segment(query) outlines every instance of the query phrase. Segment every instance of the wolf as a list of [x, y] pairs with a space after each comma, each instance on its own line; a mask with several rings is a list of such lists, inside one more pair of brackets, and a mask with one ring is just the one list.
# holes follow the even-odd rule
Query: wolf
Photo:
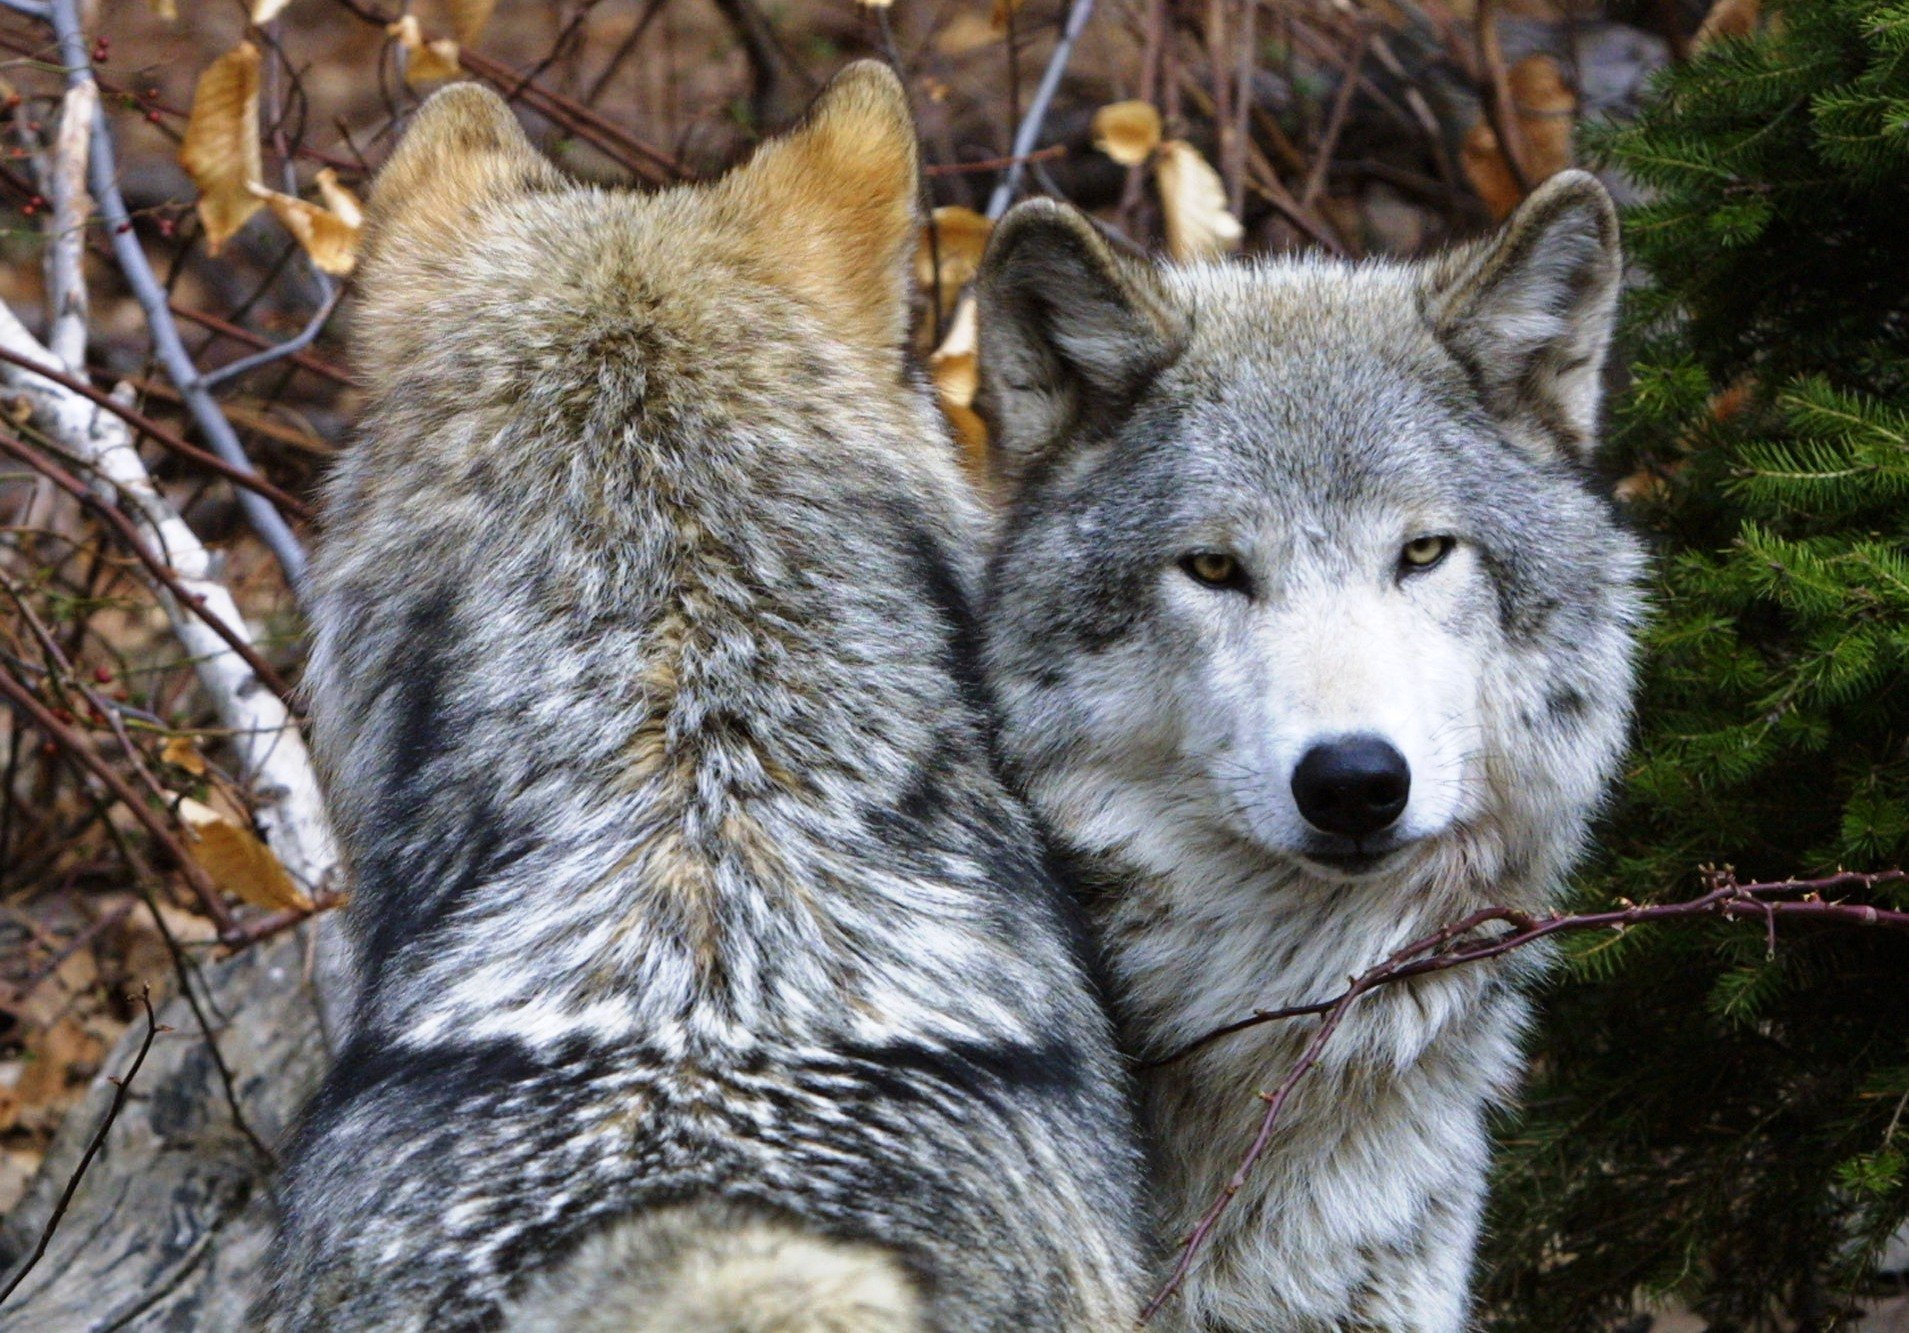
[[[1402, 945], [1491, 903], [1534, 912], [1554, 905], [1627, 739], [1643, 555], [1591, 478], [1604, 366], [1621, 272], [1616, 214], [1594, 177], [1567, 172], [1539, 188], [1495, 236], [1428, 261], [1347, 263], [1312, 257], [1155, 267], [1116, 254], [1081, 214], [1034, 200], [1004, 218], [978, 276], [980, 407], [990, 426], [1006, 507], [984, 592], [985, 663], [1001, 714], [1001, 755], [1072, 863], [1108, 964], [1125, 1047], [1138, 1059], [1164, 1250], [1175, 1250], [1242, 1160], [1270, 1090], [1311, 1038], [1311, 1023], [1265, 1024], [1168, 1059], [1220, 1025], [1265, 1009], [1325, 1000]], [[1289, 1105], [1273, 1148], [1233, 1201], [1163, 1319], [1201, 1331], [1454, 1330], [1464, 1326], [1489, 1153], [1487, 1114], [1517, 1083], [1533, 954], [1425, 976], [1361, 999]]]
[[1090, 980], [1084, 939], [1025, 808], [995, 776], [974, 616], [985, 516], [903, 351], [918, 172], [901, 85], [879, 64], [841, 73], [800, 126], [715, 183], [643, 195], [571, 183], [533, 149], [500, 98], [466, 85], [426, 103], [376, 183], [357, 331], [371, 399], [362, 435], [329, 484], [326, 540], [315, 566], [309, 699], [316, 744], [354, 882], [347, 916], [362, 986], [351, 1042], [317, 1094], [287, 1155], [282, 1218], [257, 1319], [265, 1329], [726, 1331], [1103, 1330], [1131, 1325], [1142, 1276], [1138, 1145], [1110, 1024]]

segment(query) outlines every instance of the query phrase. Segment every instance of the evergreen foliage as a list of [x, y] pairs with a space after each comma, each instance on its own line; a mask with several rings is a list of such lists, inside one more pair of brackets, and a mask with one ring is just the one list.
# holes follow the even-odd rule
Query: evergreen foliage
[[[1653, 201], [1629, 212], [1626, 240], [1648, 279], [1627, 308], [1636, 380], [1615, 414], [1613, 442], [1642, 497], [1631, 508], [1657, 548], [1657, 585], [1637, 748], [1584, 892], [1585, 904], [1692, 896], [1700, 864], [1732, 864], [1746, 881], [1909, 863], [1909, 3], [1788, 0], [1750, 37], [1720, 42], [1666, 75], [1638, 122], [1598, 131], [1593, 151], [1649, 188]], [[1773, 950], [1755, 925], [1674, 925], [1581, 946], [1552, 998], [1523, 1120], [1506, 1127], [1487, 1292], [1497, 1328], [1558, 1333], [1604, 1328], [1643, 1291], [1675, 1292], [1722, 1330], [1835, 1327], [1872, 1272], [1881, 1245], [1909, 1216], [1909, 939], [1855, 931], [1786, 927]]]

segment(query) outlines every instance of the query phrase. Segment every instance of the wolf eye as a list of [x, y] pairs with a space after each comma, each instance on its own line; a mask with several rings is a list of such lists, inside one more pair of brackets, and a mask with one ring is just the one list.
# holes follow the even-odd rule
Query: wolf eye
[[1404, 544], [1399, 555], [1402, 572], [1409, 573], [1425, 572], [1444, 560], [1456, 546], [1456, 539], [1448, 535], [1429, 535], [1416, 538]]
[[1202, 551], [1188, 554], [1180, 563], [1183, 570], [1197, 582], [1210, 587], [1245, 592], [1248, 582], [1237, 558], [1227, 553]]

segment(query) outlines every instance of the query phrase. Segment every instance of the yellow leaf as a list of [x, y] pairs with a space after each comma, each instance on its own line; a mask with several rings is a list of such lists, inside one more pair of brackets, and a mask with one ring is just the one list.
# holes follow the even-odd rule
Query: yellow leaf
[[294, 197], [254, 186], [254, 194], [264, 202], [295, 237], [316, 266], [325, 272], [336, 275], [348, 274], [354, 266], [361, 225], [327, 209]]
[[1162, 122], [1158, 111], [1147, 101], [1131, 100], [1105, 105], [1096, 112], [1092, 125], [1095, 147], [1121, 165], [1134, 166], [1146, 161], [1162, 141]]
[[207, 765], [194, 739], [186, 735], [176, 735], [168, 739], [161, 748], [160, 757], [162, 761], [196, 776], [203, 776], [207, 770]]
[[417, 16], [408, 14], [387, 27], [387, 32], [397, 40], [406, 53], [405, 80], [412, 84], [455, 78], [460, 73], [459, 48], [455, 40], [447, 38], [425, 41]]
[[364, 220], [362, 205], [353, 192], [339, 183], [335, 171], [330, 168], [323, 168], [316, 174], [316, 181], [326, 207], [339, 218], [353, 228], [362, 227]]
[[927, 289], [935, 286], [937, 260], [939, 264], [940, 293], [944, 305], [975, 276], [993, 225], [989, 219], [970, 209], [958, 206], [945, 206], [934, 209], [932, 243], [929, 228], [921, 229], [916, 252], [916, 275], [920, 286]]
[[453, 28], [459, 42], [465, 45], [471, 45], [477, 41], [487, 24], [495, 7], [495, 0], [447, 0]]
[[289, 5], [292, 0], [254, 0], [251, 11], [250, 20], [254, 26], [262, 26], [280, 15]]
[[155, 16], [163, 21], [172, 22], [179, 18], [176, 0], [148, 0], [148, 7]]
[[1241, 224], [1227, 209], [1224, 186], [1217, 172], [1190, 143], [1175, 139], [1161, 144], [1155, 164], [1169, 255], [1182, 261], [1217, 257], [1238, 247], [1244, 234]]
[[188, 849], [218, 889], [252, 905], [271, 910], [310, 910], [312, 901], [294, 882], [273, 853], [248, 828], [211, 807], [190, 798], [180, 798], [177, 811], [188, 834]]
[[978, 385], [978, 322], [976, 301], [970, 293], [959, 305], [943, 341], [929, 359], [930, 375], [937, 391], [938, 404], [954, 431], [962, 451], [964, 462], [975, 478], [985, 481], [988, 474], [988, 435], [984, 422], [972, 407]]
[[258, 115], [260, 53], [249, 43], [243, 42], [209, 66], [199, 78], [178, 160], [201, 191], [197, 209], [206, 232], [208, 253], [216, 255], [225, 242], [262, 206], [249, 187], [261, 182], [262, 170]]

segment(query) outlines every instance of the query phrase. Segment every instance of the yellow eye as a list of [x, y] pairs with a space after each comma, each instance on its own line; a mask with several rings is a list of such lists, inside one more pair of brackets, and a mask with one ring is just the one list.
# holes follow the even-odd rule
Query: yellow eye
[[1235, 556], [1218, 552], [1196, 552], [1184, 558], [1182, 566], [1190, 576], [1200, 583], [1216, 588], [1242, 588], [1245, 577]]
[[1401, 563], [1408, 571], [1420, 571], [1431, 568], [1443, 560], [1456, 545], [1456, 538], [1444, 535], [1422, 536], [1406, 543], [1401, 550]]

